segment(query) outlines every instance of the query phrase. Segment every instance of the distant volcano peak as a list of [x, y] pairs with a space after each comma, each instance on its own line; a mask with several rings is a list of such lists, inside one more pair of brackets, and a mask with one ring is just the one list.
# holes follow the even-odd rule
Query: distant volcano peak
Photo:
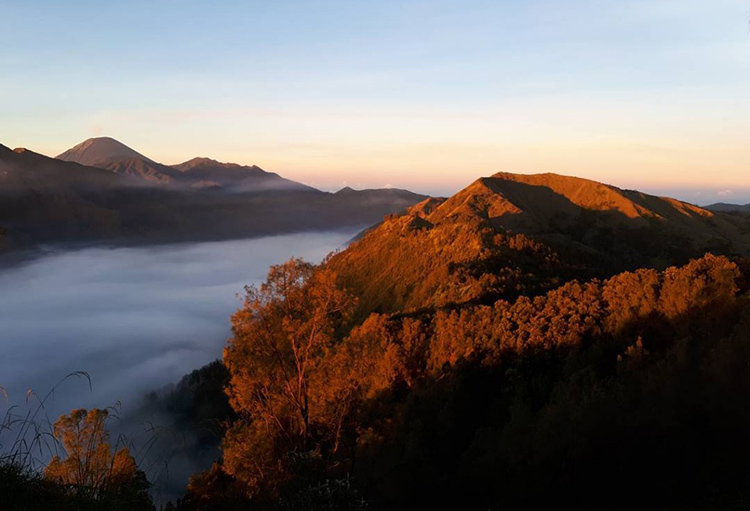
[[115, 160], [138, 158], [149, 162], [153, 161], [122, 143], [110, 137], [97, 137], [90, 138], [57, 156], [56, 158], [66, 161], [70, 161], [85, 165], [91, 166]]

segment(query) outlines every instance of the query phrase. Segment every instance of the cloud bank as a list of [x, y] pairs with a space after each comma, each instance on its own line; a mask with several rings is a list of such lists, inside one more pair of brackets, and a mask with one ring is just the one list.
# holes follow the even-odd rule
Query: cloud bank
[[9, 401], [0, 405], [0, 409], [23, 403], [28, 389], [42, 396], [72, 371], [86, 371], [92, 378], [92, 391], [85, 379], [70, 379], [61, 384], [45, 407], [51, 419], [76, 407], [107, 407], [121, 401], [124, 414], [138, 405], [144, 393], [178, 380], [184, 374], [218, 357], [229, 334], [229, 317], [240, 305], [244, 285], [263, 280], [270, 266], [296, 255], [317, 262], [329, 252], [343, 245], [355, 232], [343, 232], [298, 234], [249, 240], [139, 248], [97, 248], [55, 253], [22, 265], [0, 270], [0, 384], [10, 395]]

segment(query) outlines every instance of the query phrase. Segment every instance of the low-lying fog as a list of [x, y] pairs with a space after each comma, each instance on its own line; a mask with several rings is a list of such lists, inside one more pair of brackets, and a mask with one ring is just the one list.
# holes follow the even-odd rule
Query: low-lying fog
[[121, 401], [123, 415], [138, 406], [147, 392], [178, 380], [186, 373], [219, 357], [228, 336], [230, 315], [240, 306], [244, 285], [264, 280], [270, 265], [282, 262], [293, 256], [317, 263], [331, 251], [339, 248], [357, 232], [352, 230], [343, 232], [307, 233], [248, 240], [139, 248], [92, 248], [54, 253], [25, 263], [0, 270], [0, 384], [10, 395], [8, 402], [0, 401], [0, 412], [4, 413], [11, 404], [23, 404], [28, 388], [43, 396], [70, 372], [85, 371], [92, 377], [92, 391], [85, 379], [68, 379], [56, 389], [54, 397], [45, 407], [50, 419], [77, 407], [107, 407]]

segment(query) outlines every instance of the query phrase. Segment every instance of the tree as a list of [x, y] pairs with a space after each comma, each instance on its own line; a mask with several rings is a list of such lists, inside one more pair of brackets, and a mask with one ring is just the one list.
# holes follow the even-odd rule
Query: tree
[[139, 471], [127, 447], [123, 447], [113, 454], [109, 442], [109, 435], [106, 424], [109, 415], [108, 411], [100, 409], [76, 409], [65, 415], [61, 415], [52, 428], [56, 439], [61, 442], [66, 454], [64, 459], [55, 455], [45, 470], [45, 478], [68, 487], [75, 494], [102, 500], [110, 500], [114, 496], [124, 497], [136, 510], [141, 508], [134, 505], [136, 501], [146, 508], [150, 508], [150, 499], [147, 492], [148, 484], [143, 473]]
[[260, 484], [284, 476], [301, 454], [314, 451], [319, 453], [327, 448], [336, 450], [338, 430], [327, 425], [339, 423], [326, 415], [341, 412], [342, 408], [330, 402], [330, 392], [322, 387], [329, 385], [324, 358], [334, 347], [337, 329], [353, 310], [354, 300], [349, 294], [337, 287], [335, 273], [317, 268], [299, 259], [293, 259], [285, 263], [271, 268], [266, 282], [259, 287], [247, 286], [244, 306], [232, 317], [233, 335], [224, 351], [224, 361], [232, 376], [228, 390], [230, 403], [241, 419], [228, 431], [224, 442], [225, 468], [230, 474], [247, 483], [252, 490], [259, 488]]

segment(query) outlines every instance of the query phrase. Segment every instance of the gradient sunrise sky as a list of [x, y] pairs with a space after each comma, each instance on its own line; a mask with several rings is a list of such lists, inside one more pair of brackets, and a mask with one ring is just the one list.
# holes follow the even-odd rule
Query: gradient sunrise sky
[[253, 1], [138, 0], [116, 1], [0, 1], [3, 22], [0, 34], [0, 144], [55, 155], [91, 136], [111, 136], [158, 161], [173, 164], [197, 156], [254, 165], [321, 188], [397, 186], [434, 194], [451, 194], [478, 177], [499, 171], [573, 174], [626, 187], [672, 195], [701, 204], [718, 201], [750, 202], [750, 0], [605, 0]]

